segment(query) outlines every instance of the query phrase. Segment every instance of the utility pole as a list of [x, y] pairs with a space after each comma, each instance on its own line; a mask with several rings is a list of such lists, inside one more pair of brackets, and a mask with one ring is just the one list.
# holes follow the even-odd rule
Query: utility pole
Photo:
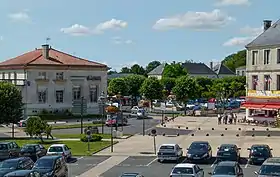
[[81, 97], [81, 121], [80, 119], [81, 125], [81, 134], [83, 134], [83, 121], [84, 107], [84, 97]]

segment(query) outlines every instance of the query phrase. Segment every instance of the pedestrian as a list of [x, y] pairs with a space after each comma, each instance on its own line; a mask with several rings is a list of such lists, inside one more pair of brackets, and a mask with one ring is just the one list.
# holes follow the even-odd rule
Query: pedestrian
[[219, 114], [218, 115], [218, 125], [222, 124], [221, 123], [222, 116]]
[[224, 119], [224, 124], [227, 124], [228, 120], [228, 116], [229, 115], [225, 114]]
[[236, 126], [237, 118], [237, 114], [235, 112], [234, 117], [234, 123]]
[[230, 124], [234, 123], [233, 122], [233, 118], [232, 114], [230, 114], [228, 115], [229, 123]]

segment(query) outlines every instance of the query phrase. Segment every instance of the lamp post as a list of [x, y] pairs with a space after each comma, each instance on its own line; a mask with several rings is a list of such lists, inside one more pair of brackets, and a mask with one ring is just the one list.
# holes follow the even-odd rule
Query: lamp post
[[[121, 120], [121, 129], [123, 132], [123, 119], [122, 108], [121, 97], [121, 95], [122, 97], [121, 92], [118, 92], [117, 98], [118, 98], [119, 103], [119, 107], [121, 115], [120, 114], [121, 118], [120, 116]], [[116, 131], [118, 129], [117, 126], [118, 126], [118, 122], [116, 125]]]
[[102, 117], [101, 118], [102, 130], [101, 131], [103, 135], [104, 133], [104, 119], [105, 113], [104, 115], [105, 110], [104, 105], [105, 101], [104, 103], [105, 99], [105, 95], [104, 97], [105, 94], [103, 90], [99, 98], [99, 100], [101, 104], [102, 108]]

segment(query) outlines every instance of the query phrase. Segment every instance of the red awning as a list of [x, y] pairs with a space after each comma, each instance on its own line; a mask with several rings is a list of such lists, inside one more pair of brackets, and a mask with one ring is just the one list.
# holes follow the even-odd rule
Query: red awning
[[276, 110], [280, 109], [280, 103], [278, 104], [268, 104], [264, 106], [264, 109], [271, 109]]
[[248, 103], [244, 103], [240, 106], [243, 107], [251, 109], [260, 109], [265, 107], [265, 104], [260, 104]]

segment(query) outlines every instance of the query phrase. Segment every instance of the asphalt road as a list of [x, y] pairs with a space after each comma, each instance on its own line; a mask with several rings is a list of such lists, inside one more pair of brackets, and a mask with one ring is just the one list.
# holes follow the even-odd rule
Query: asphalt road
[[[123, 135], [124, 134], [133, 134], [142, 133], [143, 131], [143, 120], [139, 120], [135, 118], [132, 118], [128, 119], [128, 125], [123, 127]], [[71, 129], [56, 129], [52, 130], [52, 133], [55, 134], [76, 134], [80, 133], [80, 128], [75, 128]], [[149, 129], [150, 129], [160, 123], [160, 120], [154, 119], [145, 119], [145, 126], [144, 128], [148, 133]], [[110, 134], [111, 132], [111, 127], [108, 127], [104, 126], [104, 133]], [[99, 128], [99, 132], [101, 132], [102, 128], [101, 127], [97, 127]], [[122, 129], [122, 127], [118, 127], [118, 131]], [[114, 127], [113, 127], [114, 129], [116, 128]], [[175, 132], [174, 134], [176, 134]]]
[[[118, 165], [112, 168], [101, 175], [101, 177], [115, 177], [120, 175], [125, 172], [138, 172], [147, 177], [153, 176], [168, 177], [172, 169], [176, 164], [177, 163], [161, 163], [157, 162], [156, 158], [154, 157], [130, 157]], [[259, 166], [248, 165], [246, 164], [241, 164], [244, 174], [244, 176], [249, 177], [255, 177], [254, 171], [258, 171], [259, 170]], [[211, 176], [207, 173], [212, 172], [212, 171], [215, 166], [216, 165], [210, 164], [199, 164], [199, 165], [204, 171], [205, 177]]]

